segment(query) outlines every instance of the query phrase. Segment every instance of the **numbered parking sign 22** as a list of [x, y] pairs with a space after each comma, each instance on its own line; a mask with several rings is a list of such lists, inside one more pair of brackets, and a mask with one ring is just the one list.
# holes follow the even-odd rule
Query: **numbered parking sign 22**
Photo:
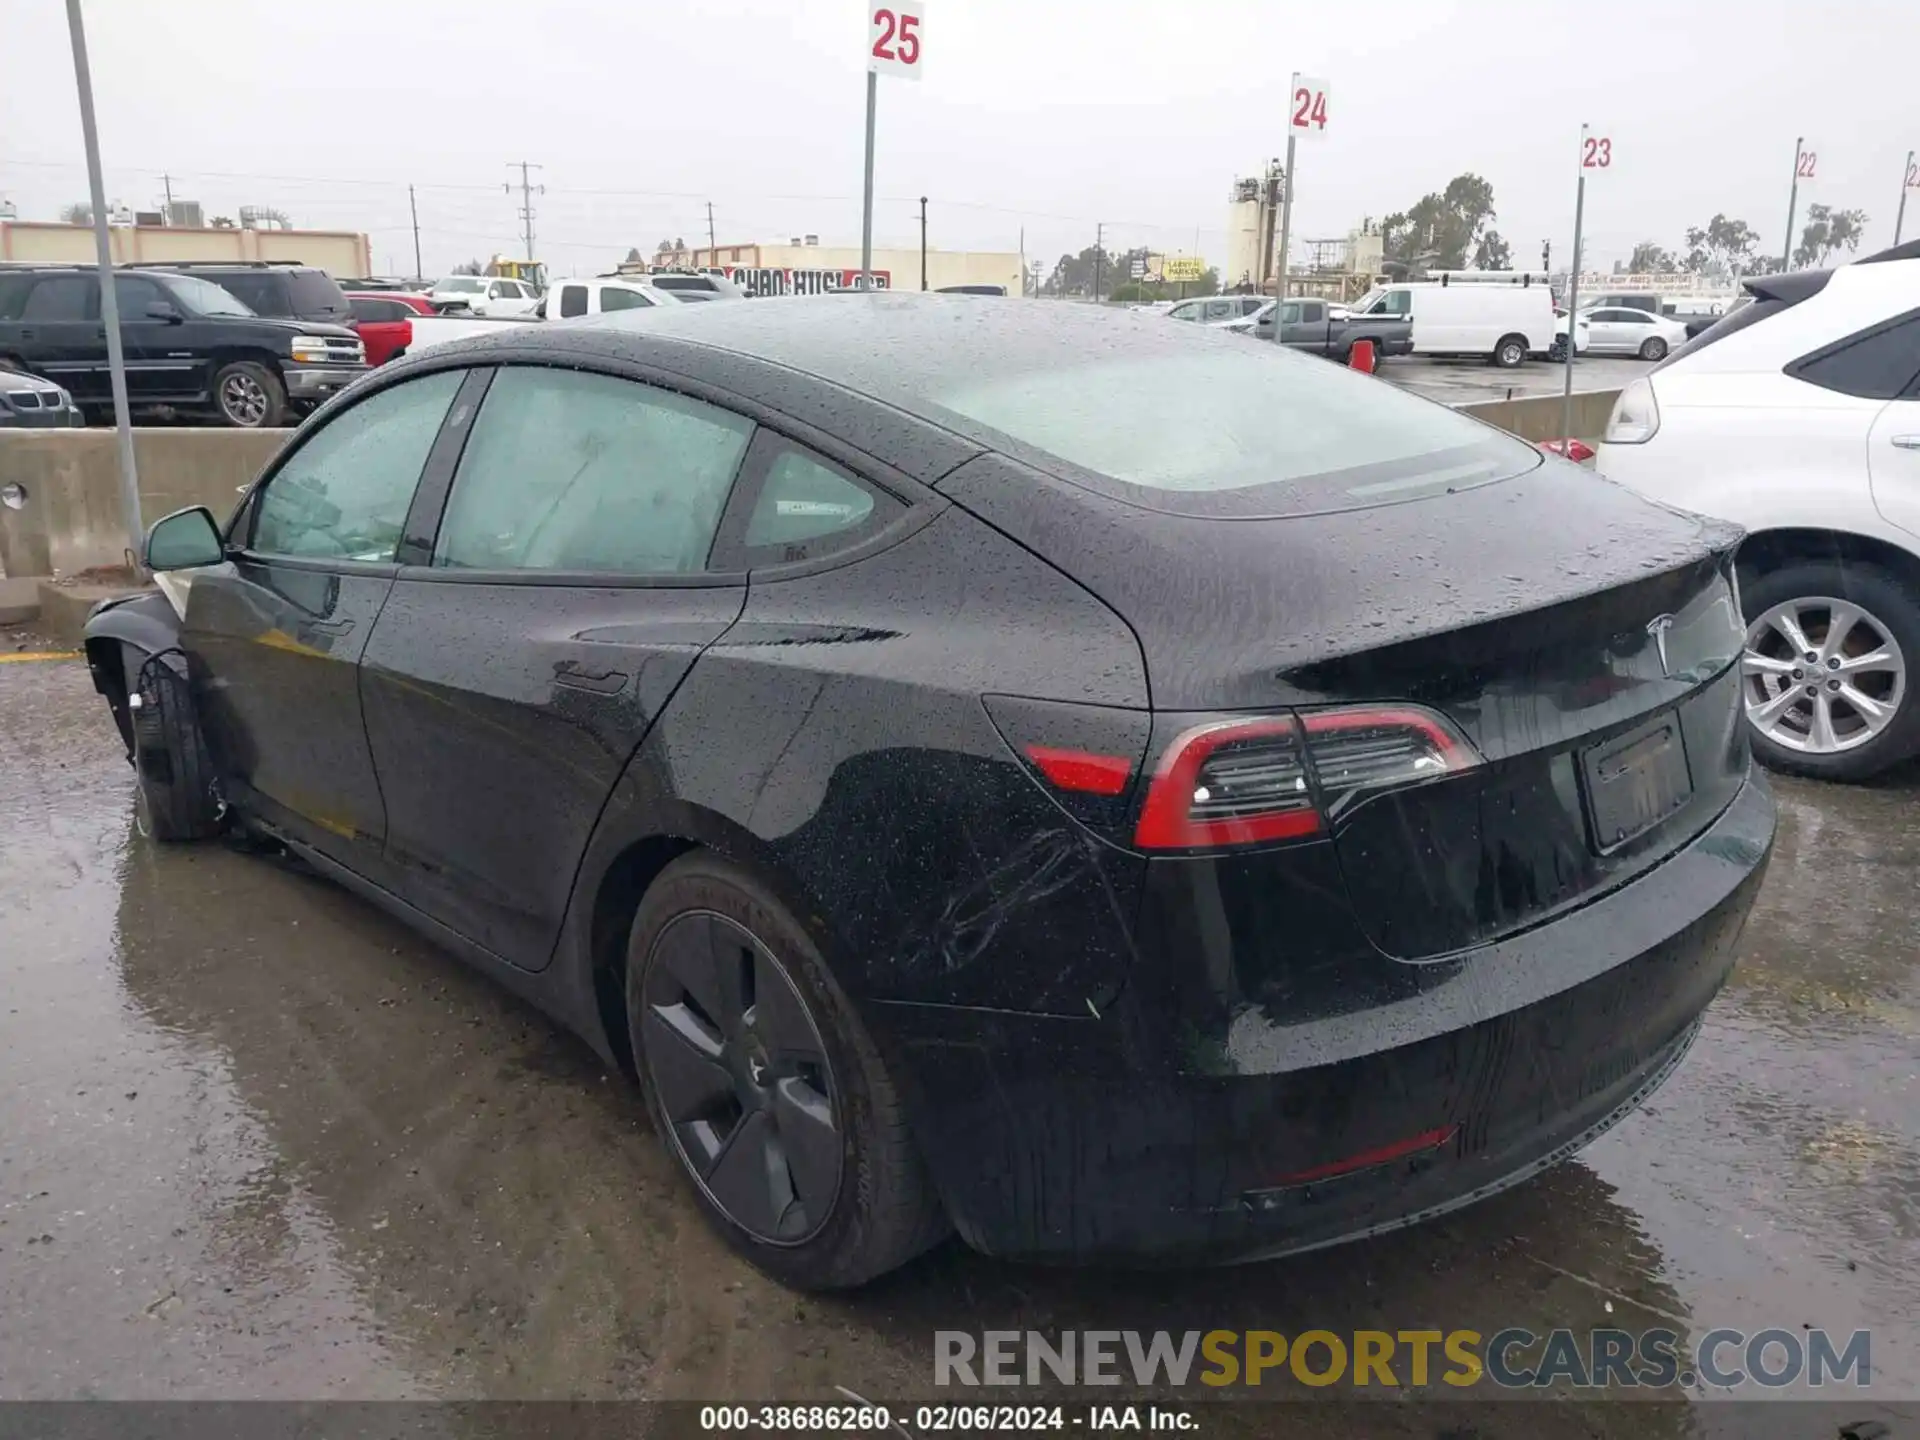
[[925, 5], [917, 0], [895, 3], [891, 0], [881, 0], [869, 10], [868, 70], [918, 80], [923, 67]]
[[1328, 124], [1329, 88], [1325, 79], [1304, 76], [1296, 73], [1292, 78], [1288, 102], [1289, 134], [1300, 139], [1318, 138], [1325, 133]]
[[1590, 129], [1583, 127], [1580, 148], [1580, 174], [1588, 177], [1610, 173], [1614, 163], [1614, 145], [1610, 135], [1592, 133]]
[[1818, 179], [1818, 155], [1815, 148], [1804, 143], [1797, 151], [1795, 167], [1795, 180], [1803, 187]]

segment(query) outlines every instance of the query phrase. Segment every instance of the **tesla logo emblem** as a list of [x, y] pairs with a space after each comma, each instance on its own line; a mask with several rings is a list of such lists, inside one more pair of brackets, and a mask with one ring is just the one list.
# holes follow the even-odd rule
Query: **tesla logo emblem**
[[1647, 633], [1655, 642], [1663, 676], [1671, 676], [1667, 644], [1667, 635], [1674, 623], [1674, 617], [1670, 614], [1663, 614], [1648, 622], [1645, 628]]

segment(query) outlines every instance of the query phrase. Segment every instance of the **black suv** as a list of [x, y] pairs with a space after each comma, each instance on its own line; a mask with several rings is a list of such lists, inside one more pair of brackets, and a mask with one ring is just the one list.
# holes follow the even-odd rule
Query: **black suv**
[[[226, 289], [197, 273], [144, 267], [115, 273], [130, 402], [137, 408], [165, 407], [211, 414], [226, 424], [247, 428], [279, 427], [367, 372], [364, 348], [356, 333], [344, 325], [258, 315]], [[110, 378], [96, 267], [91, 266], [0, 267], [0, 366], [39, 374], [65, 387], [79, 406], [98, 415], [111, 405]]]
[[145, 262], [139, 269], [175, 271], [210, 280], [232, 293], [258, 315], [324, 324], [350, 325], [352, 318], [349, 303], [341, 286], [322, 269], [291, 262], [182, 262]]

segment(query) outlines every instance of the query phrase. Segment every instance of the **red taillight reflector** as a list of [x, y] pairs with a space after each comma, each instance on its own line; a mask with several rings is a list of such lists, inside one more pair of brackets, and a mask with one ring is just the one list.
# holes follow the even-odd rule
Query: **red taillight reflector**
[[1051, 783], [1060, 789], [1103, 796], [1117, 796], [1124, 792], [1132, 776], [1133, 764], [1126, 758], [1031, 744], [1027, 749], [1027, 755]]
[[1217, 722], [1184, 732], [1171, 743], [1150, 785], [1135, 831], [1134, 843], [1144, 849], [1199, 848], [1267, 842], [1313, 835], [1322, 827], [1307, 782], [1298, 726], [1289, 718], [1263, 718], [1258, 720]]
[[1327, 1179], [1351, 1173], [1436, 1148], [1451, 1139], [1458, 1131], [1458, 1124], [1451, 1124], [1321, 1165], [1277, 1177], [1274, 1185], [1292, 1185]]

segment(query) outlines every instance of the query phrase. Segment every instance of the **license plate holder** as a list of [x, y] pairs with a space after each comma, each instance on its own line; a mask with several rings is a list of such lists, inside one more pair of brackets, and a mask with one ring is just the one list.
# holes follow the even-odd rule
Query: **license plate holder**
[[1694, 792], [1678, 711], [1668, 710], [1624, 733], [1580, 752], [1582, 779], [1586, 794], [1591, 843], [1598, 854], [1607, 855], [1627, 845], [1685, 807]]

